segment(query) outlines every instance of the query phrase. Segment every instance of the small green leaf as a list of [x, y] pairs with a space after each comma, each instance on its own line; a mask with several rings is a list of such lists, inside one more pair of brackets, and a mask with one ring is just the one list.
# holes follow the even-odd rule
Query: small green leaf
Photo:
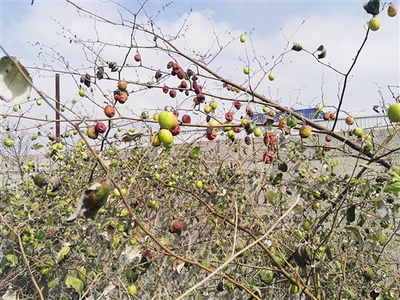
[[396, 182], [395, 182], [388, 185], [384, 188], [384, 192], [393, 194], [394, 195], [397, 197], [400, 191], [400, 181]]
[[359, 245], [358, 250], [361, 251], [364, 249], [364, 238], [362, 234], [360, 232], [358, 228], [351, 226], [346, 226], [345, 228], [353, 233], [354, 233], [355, 236]]
[[87, 272], [84, 266], [81, 266], [77, 268], [77, 276], [80, 280], [84, 281], [85, 280], [85, 276]]
[[37, 143], [31, 146], [33, 147], [30, 147], [34, 150], [38, 150], [44, 147], [43, 145]]
[[42, 230], [40, 230], [36, 232], [35, 235], [35, 239], [41, 241], [45, 239], [46, 237], [46, 233]]
[[70, 276], [68, 276], [65, 281], [65, 286], [69, 288], [71, 288], [71, 287], [79, 294], [81, 294], [84, 287], [84, 285], [83, 281], [78, 278]]
[[53, 288], [58, 285], [59, 281], [59, 278], [56, 278], [54, 279], [48, 283], [48, 287], [51, 288]]
[[8, 259], [7, 260], [12, 264], [10, 266], [12, 267], [18, 264], [18, 257], [16, 255], [12, 254], [8, 254], [4, 256]]
[[200, 152], [201, 150], [199, 146], [197, 146], [195, 147], [191, 150], [189, 157], [192, 159], [196, 159], [199, 158]]
[[62, 261], [65, 257], [66, 256], [67, 256], [70, 250], [70, 247], [68, 246], [63, 246], [59, 252], [57, 256], [57, 261], [58, 263]]

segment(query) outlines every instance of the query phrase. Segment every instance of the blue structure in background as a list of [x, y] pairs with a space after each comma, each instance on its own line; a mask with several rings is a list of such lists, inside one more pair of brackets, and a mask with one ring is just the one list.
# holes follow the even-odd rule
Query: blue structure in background
[[[315, 116], [313, 115], [316, 113], [317, 109], [315, 108], [306, 108], [308, 109], [304, 109], [292, 110], [295, 112], [304, 116], [305, 118], [310, 119], [323, 119], [323, 115], [322, 111], [319, 115]], [[255, 113], [253, 117], [249, 118], [253, 121], [258, 122], [262, 122], [268, 114], [266, 113]], [[280, 120], [279, 119], [280, 115], [277, 114], [277, 115], [274, 119], [276, 122]]]

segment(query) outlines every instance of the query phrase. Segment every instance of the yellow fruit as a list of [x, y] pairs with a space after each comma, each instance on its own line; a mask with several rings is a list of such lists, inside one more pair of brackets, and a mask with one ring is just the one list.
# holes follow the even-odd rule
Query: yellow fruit
[[202, 181], [196, 181], [196, 188], [200, 189], [204, 186], [203, 185]]
[[387, 114], [388, 117], [391, 122], [400, 122], [400, 103], [394, 103], [389, 106]]
[[356, 127], [353, 131], [353, 134], [358, 137], [361, 137], [363, 133], [363, 131], [360, 127]]
[[380, 21], [377, 17], [373, 17], [369, 22], [368, 27], [369, 25], [369, 28], [373, 31], [377, 31], [380, 27]]
[[272, 81], [276, 78], [275, 77], [274, 74], [270, 73], [268, 76], [269, 80]]
[[249, 67], [247, 65], [243, 70], [244, 74], [248, 75], [250, 71]]
[[240, 37], [240, 42], [243, 43], [246, 41], [246, 37], [242, 34]]
[[262, 135], [262, 131], [261, 128], [257, 127], [254, 129], [253, 135], [254, 133], [254, 136], [258, 137]]
[[162, 130], [163, 129], [171, 129], [175, 124], [175, 115], [170, 111], [163, 111], [159, 113], [158, 118], [158, 122]]
[[161, 142], [164, 145], [168, 145], [172, 143], [173, 141], [173, 136], [171, 132], [169, 130], [165, 129], [161, 129], [158, 134], [158, 137]]

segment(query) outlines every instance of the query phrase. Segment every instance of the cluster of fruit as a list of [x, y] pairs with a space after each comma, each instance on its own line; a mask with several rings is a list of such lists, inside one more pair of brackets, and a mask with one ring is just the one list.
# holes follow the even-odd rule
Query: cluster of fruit
[[96, 139], [100, 133], [105, 133], [107, 129], [106, 125], [102, 122], [98, 122], [94, 125], [91, 125], [87, 127], [87, 136], [92, 139]]
[[[171, 149], [173, 146], [174, 137], [180, 133], [180, 127], [178, 117], [178, 111], [173, 112], [164, 110], [159, 113], [155, 113], [153, 117], [159, 123], [160, 129], [159, 131], [155, 133], [150, 137], [150, 141], [152, 146], [157, 147], [162, 144], [166, 149]], [[186, 115], [184, 117], [186, 123], [190, 122], [190, 116]]]

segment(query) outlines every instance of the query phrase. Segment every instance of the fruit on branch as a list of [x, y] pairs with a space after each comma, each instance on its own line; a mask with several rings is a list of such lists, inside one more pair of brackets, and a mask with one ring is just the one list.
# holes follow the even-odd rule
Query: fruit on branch
[[178, 135], [180, 132], [180, 126], [178, 125], [175, 126], [170, 129], [170, 131], [174, 137], [175, 136]]
[[372, 150], [373, 146], [372, 142], [368, 140], [365, 140], [364, 143], [364, 148], [363, 146], [364, 151], [370, 152]]
[[78, 93], [80, 97], [85, 97], [86, 95], [86, 93], [84, 89], [80, 89]]
[[14, 141], [10, 138], [8, 137], [3, 140], [5, 141], [3, 141], [5, 146], [8, 147], [13, 147], [14, 145]]
[[[223, 126], [222, 129], [225, 133], [226, 132], [232, 129], [232, 127], [230, 126]], [[231, 125], [231, 123], [226, 121], [227, 122], [222, 123], [225, 125]]]
[[246, 37], [242, 34], [240, 37], [240, 42], [243, 43], [246, 41]]
[[252, 134], [254, 131], [256, 127], [256, 124], [254, 122], [250, 121], [246, 123], [244, 127], [245, 130], [247, 134]]
[[275, 79], [275, 75], [272, 73], [271, 72], [268, 76], [268, 78], [271, 82], [272, 81]]
[[240, 132], [240, 128], [238, 126], [234, 126], [236, 127], [232, 127], [234, 128], [232, 129], [235, 133], [239, 133]]
[[218, 103], [214, 100], [210, 102], [209, 105], [211, 106], [212, 110], [216, 111], [215, 110], [217, 109]]
[[161, 71], [157, 70], [159, 71], [156, 71], [155, 75], [155, 79], [158, 81], [162, 76], [162, 75]]
[[353, 125], [355, 121], [353, 117], [351, 116], [347, 116], [345, 120], [345, 123], [348, 125]]
[[246, 108], [246, 113], [249, 117], [253, 117], [254, 115], [254, 113], [250, 105], [247, 105]]
[[111, 105], [106, 105], [104, 109], [104, 111], [105, 115], [109, 118], [111, 118], [115, 115], [115, 111], [116, 112], [114, 107]]
[[184, 80], [182, 80], [180, 85], [178, 87], [180, 92], [182, 92], [185, 88], [186, 90], [188, 86], [186, 81]]
[[128, 90], [120, 90], [118, 89], [114, 91], [114, 100], [118, 101], [119, 103], [124, 104], [127, 100], [129, 95], [127, 91]]
[[181, 71], [181, 68], [179, 64], [177, 63], [173, 63], [172, 67], [173, 71], [177, 73], [180, 69]]
[[326, 142], [330, 142], [332, 140], [332, 136], [328, 134], [325, 136], [325, 138]]
[[214, 120], [210, 120], [209, 125], [213, 127], [212, 128], [215, 130], [218, 130], [218, 126], [221, 124], [219, 122], [213, 119]]
[[229, 112], [226, 113], [225, 116], [226, 121], [231, 122], [233, 119], [234, 118], [234, 114], [233, 113], [229, 111]]
[[153, 114], [153, 120], [158, 121], [159, 115], [159, 113], [157, 112]]
[[91, 125], [87, 127], [87, 136], [92, 139], [96, 139], [98, 136], [98, 132], [96, 130], [95, 125]]
[[86, 218], [94, 218], [100, 208], [103, 207], [110, 195], [111, 187], [109, 179], [105, 178], [99, 182], [95, 183], [88, 189], [83, 193], [77, 206], [76, 211], [67, 218], [65, 222], [71, 222], [80, 216], [84, 216]]
[[229, 139], [233, 139], [235, 136], [235, 131], [234, 133], [233, 129], [229, 129], [227, 133], [227, 135]]
[[200, 94], [202, 91], [202, 86], [198, 84], [196, 80], [193, 80], [193, 82], [192, 86], [195, 93], [196, 94]]
[[387, 13], [389, 17], [395, 17], [397, 15], [398, 9], [396, 5], [395, 4], [391, 4], [388, 6]]
[[363, 133], [363, 130], [359, 127], [355, 127], [357, 128], [354, 128], [353, 132], [354, 136], [359, 137], [361, 137]]
[[194, 71], [190, 69], [188, 69], [186, 73], [188, 78], [190, 78], [195, 75]]
[[336, 120], [336, 114], [335, 113], [331, 113], [330, 116], [331, 121], [332, 120]]
[[328, 121], [326, 120], [330, 120], [331, 116], [331, 113], [323, 113], [323, 120]]
[[250, 70], [248, 66], [246, 66], [245, 68], [244, 66], [243, 72], [246, 76], [247, 75], [250, 73]]
[[297, 52], [302, 50], [303, 49], [301, 44], [295, 42], [294, 44], [293, 42], [292, 50], [297, 51]]
[[102, 122], [97, 122], [95, 126], [95, 130], [99, 133], [103, 133], [106, 132], [107, 128], [105, 124]]
[[236, 100], [233, 105], [234, 105], [234, 106], [238, 111], [241, 107], [241, 103], [240, 102]]
[[265, 146], [275, 148], [277, 143], [277, 137], [275, 133], [271, 132], [267, 132], [264, 136], [263, 143], [264, 141]]
[[149, 112], [147, 111], [142, 111], [141, 114], [141, 118], [144, 119], [148, 119], [149, 117]]
[[140, 62], [141, 60], [141, 55], [138, 53], [137, 52], [134, 56], [134, 59], [136, 62]]
[[247, 126], [245, 125], [251, 120], [249, 118], [245, 117], [244, 116], [241, 120], [241, 126], [243, 127]]
[[176, 90], [171, 89], [169, 92], [169, 94], [171, 98], [175, 98], [177, 94]]
[[263, 162], [266, 164], [271, 164], [273, 162], [275, 155], [275, 153], [273, 151], [269, 150], [265, 152], [263, 156]]
[[213, 127], [209, 126], [207, 129], [208, 132], [207, 132], [206, 136], [208, 140], [214, 140], [217, 136], [217, 132], [214, 128], [213, 130]]
[[260, 127], [257, 127], [255, 128], [253, 133], [255, 137], [260, 137], [262, 135], [262, 131]]
[[171, 144], [173, 141], [173, 136], [169, 129], [160, 129], [159, 134], [158, 132], [158, 137], [162, 144], [165, 145]]
[[158, 118], [158, 122], [160, 126], [161, 129], [171, 129], [176, 123], [177, 119], [173, 112], [169, 111], [161, 111], [159, 114]]
[[373, 31], [375, 31], [379, 30], [380, 26], [380, 21], [377, 17], [373, 17], [369, 22], [368, 24], [369, 28]]
[[246, 145], [250, 145], [251, 143], [251, 138], [248, 136], [246, 136], [244, 140], [246, 144]]
[[396, 123], [396, 122], [400, 122], [400, 103], [394, 103], [389, 106], [387, 113], [387, 115], [390, 121]]
[[185, 115], [182, 116], [182, 123], [186, 124], [190, 124], [191, 123], [191, 119], [190, 115], [185, 114]]
[[296, 126], [297, 124], [297, 118], [295, 116], [291, 115], [287, 117], [286, 120], [286, 124], [290, 127], [292, 128]]
[[186, 73], [181, 69], [179, 69], [176, 73], [177, 77], [182, 80], [182, 79], [186, 78]]
[[172, 233], [181, 233], [184, 224], [183, 223], [181, 220], [176, 220], [172, 221], [169, 225], [169, 231]]
[[37, 105], [40, 106], [42, 105], [42, 99], [37, 99], [36, 102]]
[[151, 135], [150, 138], [150, 142], [153, 147], [157, 147], [161, 145], [161, 142], [159, 138], [158, 133], [155, 133]]
[[117, 72], [118, 70], [118, 66], [116, 62], [110, 62], [109, 61], [108, 66], [111, 70], [111, 72]]
[[171, 61], [167, 63], [167, 69], [171, 69], [173, 67], [174, 63], [174, 62]]
[[162, 89], [163, 93], [166, 93], [164, 94], [168, 93], [169, 89], [170, 88], [166, 85], [164, 85]]
[[118, 89], [122, 91], [127, 89], [127, 82], [124, 80], [119, 80], [118, 83]]
[[312, 129], [310, 125], [302, 125], [299, 130], [299, 133], [302, 138], [307, 138], [311, 135], [312, 131]]
[[208, 114], [212, 111], [212, 110], [211, 106], [208, 105], [204, 107], [204, 112]]
[[205, 95], [201, 93], [198, 93], [200, 94], [196, 94], [198, 95], [196, 96], [194, 101], [197, 103], [204, 103], [205, 101]]
[[80, 82], [85, 84], [85, 86], [90, 87], [91, 83], [91, 77], [87, 72], [86, 74], [81, 76], [80, 78]]
[[96, 76], [98, 80], [99, 79], [100, 80], [104, 78], [104, 67], [101, 66], [97, 68]]

